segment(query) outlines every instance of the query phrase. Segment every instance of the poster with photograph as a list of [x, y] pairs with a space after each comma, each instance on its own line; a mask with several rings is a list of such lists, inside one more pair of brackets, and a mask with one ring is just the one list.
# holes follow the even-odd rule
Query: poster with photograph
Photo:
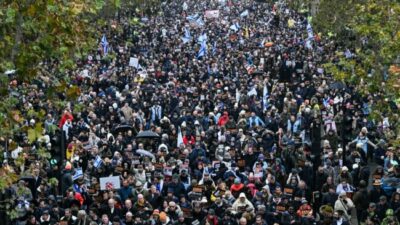
[[100, 178], [100, 189], [103, 190], [113, 190], [120, 189], [121, 185], [119, 176], [113, 176], [111, 177], [104, 177]]

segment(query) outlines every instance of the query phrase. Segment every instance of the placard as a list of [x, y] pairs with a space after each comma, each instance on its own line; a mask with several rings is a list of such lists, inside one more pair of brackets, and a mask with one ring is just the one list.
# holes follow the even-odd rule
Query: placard
[[293, 189], [291, 188], [284, 188], [284, 194], [291, 196], [293, 195]]
[[133, 67], [138, 68], [139, 64], [138, 58], [132, 57], [130, 57], [129, 66]]
[[219, 10], [209, 10], [205, 11], [205, 18], [210, 19], [219, 18]]
[[100, 189], [103, 190], [111, 190], [120, 189], [121, 185], [119, 176], [113, 176], [111, 177], [104, 177], [100, 178]]

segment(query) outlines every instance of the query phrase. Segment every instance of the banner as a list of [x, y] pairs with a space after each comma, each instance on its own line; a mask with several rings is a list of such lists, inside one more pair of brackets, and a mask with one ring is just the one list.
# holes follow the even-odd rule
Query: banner
[[205, 18], [210, 19], [219, 18], [219, 10], [209, 10], [205, 11]]
[[121, 185], [119, 176], [113, 176], [111, 177], [104, 177], [100, 178], [100, 189], [103, 190], [111, 190], [120, 189]]

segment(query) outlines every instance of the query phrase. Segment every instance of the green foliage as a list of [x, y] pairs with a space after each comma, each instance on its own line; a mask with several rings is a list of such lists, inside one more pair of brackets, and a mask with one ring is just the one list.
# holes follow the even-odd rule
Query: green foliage
[[[332, 62], [325, 64], [326, 71], [332, 74], [337, 79], [351, 83], [356, 85], [357, 91], [365, 95], [374, 94], [379, 98], [374, 103], [372, 117], [377, 121], [381, 121], [383, 113], [389, 116], [393, 124], [396, 124], [395, 131], [399, 135], [399, 120], [398, 115], [394, 113], [388, 102], [391, 101], [397, 102], [400, 98], [400, 59], [400, 1], [383, 0], [378, 2], [373, 0], [364, 0], [362, 1], [352, 1], [356, 4], [337, 4], [341, 1], [322, 1], [320, 11], [315, 21], [315, 23], [320, 31], [325, 32], [329, 31], [338, 34], [344, 34], [341, 28], [345, 28], [347, 32], [352, 34], [353, 39], [349, 39], [348, 36], [339, 35], [334, 39], [348, 44], [346, 47], [350, 48], [356, 56], [350, 59], [346, 59], [343, 53], [344, 48], [338, 51]], [[400, 146], [400, 142], [392, 139], [392, 144]], [[334, 21], [328, 20], [329, 16], [335, 18]], [[336, 3], [336, 8], [332, 5]]]

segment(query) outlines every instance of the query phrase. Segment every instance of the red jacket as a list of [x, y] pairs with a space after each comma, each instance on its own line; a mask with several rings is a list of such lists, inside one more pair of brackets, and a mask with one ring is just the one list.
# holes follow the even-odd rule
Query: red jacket
[[68, 112], [63, 114], [59, 123], [59, 128], [62, 128], [65, 123], [68, 119], [72, 121], [74, 118], [72, 114]]

